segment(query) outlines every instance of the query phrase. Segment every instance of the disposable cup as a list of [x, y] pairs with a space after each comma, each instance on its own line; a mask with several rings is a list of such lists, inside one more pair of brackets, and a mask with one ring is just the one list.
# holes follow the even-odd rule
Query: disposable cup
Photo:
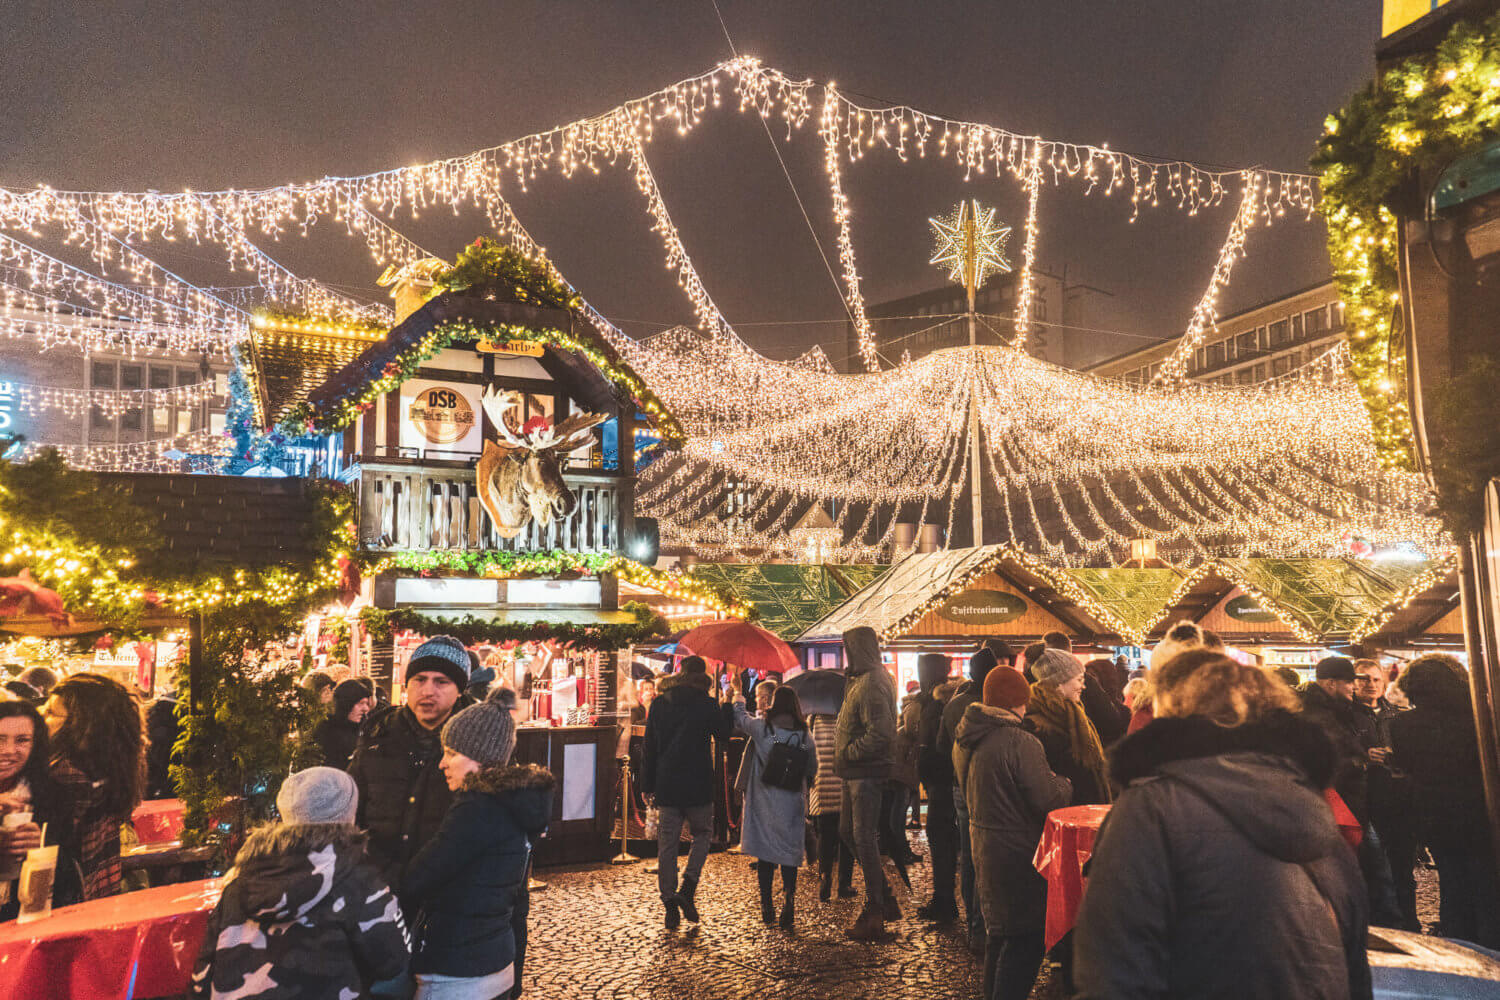
[[50, 915], [58, 852], [58, 847], [54, 845], [29, 850], [21, 871], [19, 894], [20, 908], [16, 923], [26, 923], [46, 918]]

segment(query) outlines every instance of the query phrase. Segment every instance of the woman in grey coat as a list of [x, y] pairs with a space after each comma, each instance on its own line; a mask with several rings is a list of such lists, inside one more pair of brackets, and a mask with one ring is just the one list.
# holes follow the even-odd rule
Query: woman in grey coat
[[982, 701], [969, 705], [955, 733], [953, 756], [957, 778], [967, 803], [977, 896], [987, 934], [984, 976], [985, 1000], [1024, 1000], [1030, 995], [1045, 951], [1046, 883], [1031, 863], [1048, 812], [1068, 805], [1073, 791], [1069, 780], [1052, 773], [1041, 743], [1023, 725], [1030, 689], [1021, 673], [1008, 667], [995, 667], [985, 678]]
[[[742, 694], [737, 693], [733, 707], [736, 730], [748, 738], [743, 766], [737, 784], [745, 796], [742, 817], [741, 850], [756, 859], [763, 921], [769, 925], [778, 921], [772, 900], [772, 885], [776, 868], [781, 867], [784, 897], [778, 925], [790, 931], [794, 920], [794, 903], [797, 869], [804, 861], [807, 785], [815, 780], [818, 770], [817, 754], [795, 691], [784, 686], [778, 687], [763, 720], [748, 714]], [[789, 790], [766, 784], [761, 778], [773, 745], [776, 741], [804, 749], [807, 763], [804, 781], [797, 790]]]

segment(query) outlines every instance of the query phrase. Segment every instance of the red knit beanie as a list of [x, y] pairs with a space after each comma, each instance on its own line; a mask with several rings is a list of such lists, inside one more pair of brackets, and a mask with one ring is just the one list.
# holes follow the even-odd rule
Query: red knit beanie
[[990, 671], [986, 677], [983, 688], [983, 701], [985, 705], [996, 708], [1013, 709], [1026, 704], [1029, 699], [1030, 688], [1023, 675], [1015, 669], [1002, 665]]

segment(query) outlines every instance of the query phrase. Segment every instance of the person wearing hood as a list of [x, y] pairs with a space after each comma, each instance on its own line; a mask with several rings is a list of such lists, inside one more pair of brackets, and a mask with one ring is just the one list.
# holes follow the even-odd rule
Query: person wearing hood
[[1212, 998], [1369, 998], [1373, 992], [1366, 952], [1367, 900], [1360, 872], [1320, 791], [1333, 776], [1334, 754], [1320, 728], [1297, 715], [1295, 696], [1271, 675], [1210, 650], [1191, 650], [1156, 668], [1156, 719], [1148, 728], [1123, 740], [1111, 753], [1111, 776], [1124, 789], [1097, 835], [1075, 933], [1073, 973], [1078, 997], [1093, 1000], [1139, 997]]
[[[685, 916], [690, 924], [700, 922], [695, 898], [701, 873], [709, 851], [713, 820], [714, 765], [713, 740], [726, 747], [734, 726], [730, 707], [717, 704], [705, 661], [699, 656], [684, 657], [679, 672], [663, 679], [647, 716], [640, 787], [644, 795], [651, 795], [658, 812], [658, 889], [664, 906], [666, 929], [677, 929]], [[681, 832], [685, 824], [691, 833], [691, 847], [680, 885], [677, 878]]]
[[[983, 685], [990, 671], [998, 665], [1011, 666], [1015, 657], [1009, 646], [1001, 640], [990, 640], [970, 657], [968, 668], [968, 680], [953, 696], [943, 710], [938, 749], [952, 764], [956, 732], [969, 705], [982, 700]], [[969, 830], [970, 821], [964, 790], [954, 777], [953, 796], [959, 855], [959, 887], [963, 901], [971, 951], [982, 954], [987, 946], [983, 917], [975, 895], [975, 879]]]
[[314, 728], [313, 737], [322, 754], [322, 765], [346, 770], [357, 746], [361, 723], [374, 705], [373, 688], [365, 679], [350, 678], [335, 685], [331, 713]]
[[496, 687], [485, 701], [455, 714], [442, 728], [442, 772], [454, 801], [435, 836], [412, 861], [401, 892], [406, 905], [419, 912], [412, 966], [417, 985], [415, 1000], [482, 1000], [519, 996], [527, 942], [528, 881], [531, 848], [550, 820], [555, 781], [550, 771], [536, 765], [509, 765], [516, 738], [514, 690]]
[[1109, 803], [1110, 795], [1102, 743], [1080, 700], [1086, 676], [1084, 665], [1072, 654], [1050, 647], [1044, 649], [1032, 668], [1035, 679], [1028, 704], [1027, 720], [1045, 749], [1051, 769], [1072, 783], [1074, 805]]
[[282, 822], [253, 830], [240, 849], [205, 928], [190, 982], [192, 997], [279, 1000], [306, 997], [364, 998], [375, 981], [394, 979], [406, 969], [410, 952], [409, 938], [396, 897], [364, 855], [363, 836], [354, 825], [358, 794], [353, 778], [341, 770], [319, 766], [297, 772], [285, 780], [275, 800]]
[[854, 855], [862, 872], [866, 893], [864, 908], [848, 935], [855, 940], [877, 940], [884, 936], [884, 922], [901, 919], [901, 911], [883, 872], [879, 847], [880, 811], [883, 789], [892, 771], [896, 729], [896, 698], [894, 681], [882, 662], [878, 638], [873, 629], [861, 626], [843, 633], [847, 686], [837, 723], [835, 770], [843, 781], [839, 833]]
[[950, 668], [949, 657], [941, 654], [922, 654], [918, 660], [918, 672], [921, 688], [917, 698], [918, 774], [928, 802], [927, 825], [933, 886], [931, 901], [917, 911], [921, 919], [947, 923], [958, 919], [955, 884], [958, 862], [958, 837], [954, 797], [955, 778], [951, 750], [945, 752], [941, 734], [945, 705], [937, 697], [937, 687], [947, 680]]
[[987, 937], [984, 971], [984, 1000], [1025, 1000], [1031, 993], [1045, 950], [1046, 883], [1032, 863], [1048, 812], [1067, 805], [1073, 792], [1068, 780], [1052, 772], [1040, 742], [1023, 726], [1031, 691], [1021, 673], [1007, 666], [990, 670], [983, 685], [983, 701], [969, 705], [957, 730], [953, 755], [957, 777], [968, 804], [971, 843], [976, 872], [978, 904], [983, 912]]

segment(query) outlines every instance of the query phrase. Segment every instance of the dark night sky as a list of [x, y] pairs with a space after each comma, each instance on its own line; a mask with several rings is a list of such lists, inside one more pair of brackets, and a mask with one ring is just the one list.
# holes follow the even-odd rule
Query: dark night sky
[[[23, 3], [6, 16], [1, 183], [83, 189], [254, 187], [333, 174], [354, 174], [471, 151], [593, 113], [706, 69], [729, 54], [710, 2], [392, 3], [123, 3]], [[1324, 116], [1370, 76], [1379, 0], [1041, 0], [1030, 2], [719, 0], [738, 49], [796, 76], [835, 81], [845, 90], [1030, 133], [1215, 164], [1302, 170]], [[725, 108], [686, 139], [660, 131], [650, 156], [669, 206], [711, 293], [747, 339], [773, 354], [795, 353], [821, 339], [842, 356], [842, 324], [842, 307], [759, 122]], [[1181, 328], [1210, 271], [1234, 205], [1193, 218], [1165, 207], [1130, 227], [1125, 204], [1052, 187], [1042, 192], [1039, 260], [1115, 293], [1118, 328], [1136, 335], [1099, 343], [1110, 354]], [[566, 181], [554, 175], [511, 197], [522, 219], [592, 302], [634, 334], [690, 319], [630, 178], [621, 170]], [[968, 193], [999, 206], [1001, 217], [1018, 224], [1025, 208], [1014, 181], [987, 178], [964, 185], [948, 160], [913, 167], [873, 154], [844, 172], [867, 301], [875, 302], [935, 285], [925, 220]], [[1255, 232], [1223, 307], [1226, 312], [1327, 277], [1321, 226], [1314, 222]], [[372, 294], [376, 272], [360, 244], [331, 232], [264, 246], [294, 270]], [[814, 122], [781, 148], [831, 259], [835, 234]], [[479, 213], [396, 225], [445, 257], [485, 225]], [[202, 283], [234, 284], [207, 248], [173, 247], [159, 259]]]

